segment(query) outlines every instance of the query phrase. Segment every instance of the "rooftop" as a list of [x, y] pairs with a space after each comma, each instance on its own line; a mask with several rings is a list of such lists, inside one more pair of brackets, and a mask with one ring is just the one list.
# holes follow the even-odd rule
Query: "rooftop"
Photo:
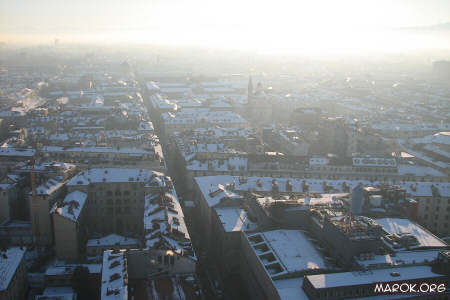
[[376, 222], [382, 226], [383, 230], [390, 234], [395, 234], [399, 235], [406, 234], [411, 234], [417, 238], [418, 245], [409, 248], [437, 248], [448, 247], [448, 245], [430, 232], [416, 223], [408, 219], [394, 218], [381, 218], [379, 219], [375, 219]]
[[281, 300], [308, 300], [309, 298], [304, 292], [302, 287], [303, 285], [303, 277], [296, 277], [298, 278], [280, 279], [274, 281], [274, 285], [279, 295]]
[[116, 251], [108, 250], [104, 252], [103, 259], [102, 272], [101, 295], [101, 300], [109, 300], [107, 299], [120, 300], [118, 299], [127, 300], [128, 298], [128, 281], [127, 262], [124, 251]]
[[56, 203], [53, 207], [50, 212], [51, 213], [57, 214], [70, 220], [76, 222], [80, 214], [84, 207], [87, 198], [87, 194], [83, 192], [79, 191], [74, 191], [68, 194], [67, 194], [62, 203]]
[[364, 271], [360, 271], [336, 273], [332, 273], [317, 275], [307, 275], [306, 277], [316, 289], [327, 288], [362, 285], [371, 284], [379, 282], [404, 281], [418, 279], [434, 278], [444, 276], [432, 272], [430, 266], [413, 266], [409, 267], [402, 267]]
[[[351, 190], [356, 186], [361, 183], [368, 186], [375, 186], [383, 182], [373, 182], [366, 180], [335, 180], [313, 179], [285, 178], [259, 177], [242, 177], [227, 175], [220, 175], [218, 176], [211, 176], [195, 177], [195, 181], [204, 195], [208, 195], [211, 191], [215, 191], [219, 188], [234, 184], [233, 193], [240, 191], [271, 192], [273, 187], [273, 180], [275, 179], [278, 186], [279, 192], [290, 192], [288, 193], [304, 192], [304, 185], [308, 185], [308, 192], [324, 193], [324, 189], [325, 185], [330, 187], [337, 193], [343, 192], [344, 184]], [[411, 197], [428, 197], [432, 196], [432, 186], [436, 187], [442, 197], [450, 197], [450, 183], [446, 182], [426, 182], [406, 181], [395, 183], [404, 188]], [[290, 191], [286, 190], [289, 185], [291, 187]], [[205, 198], [209, 201], [209, 197], [206, 196]], [[288, 180], [291, 184], [286, 184]], [[390, 184], [390, 182], [385, 182], [385, 184]], [[226, 190], [231, 193], [231, 189]]]
[[26, 250], [18, 247], [13, 247], [6, 250], [0, 252], [0, 291], [6, 290], [8, 287], [12, 279], [24, 256]]
[[315, 269], [326, 269], [329, 267], [325, 260], [302, 230], [289, 230], [282, 229], [249, 234], [246, 236], [263, 266], [271, 277], [282, 275], [290, 273], [310, 270]]
[[226, 232], [231, 232], [252, 230], [256, 229], [256, 225], [248, 219], [246, 210], [242, 208], [238, 207], [216, 207], [215, 210]]
[[156, 176], [162, 176], [162, 173], [156, 172], [146, 169], [113, 168], [92, 168], [79, 173], [68, 182], [67, 186], [89, 185], [90, 183], [113, 182], [139, 182], [146, 183]]
[[146, 246], [153, 248], [163, 247], [174, 250], [176, 252], [181, 255], [185, 254], [193, 256], [189, 233], [186, 226], [182, 209], [175, 191], [174, 189], [170, 189], [162, 194], [158, 192], [147, 194], [145, 198], [144, 219], [144, 229], [146, 233]]
[[117, 245], [126, 246], [138, 245], [139, 244], [137, 240], [133, 238], [124, 237], [117, 234], [111, 234], [101, 238], [95, 239], [89, 239], [87, 242], [87, 246], [90, 247], [111, 246]]
[[439, 252], [439, 250], [420, 250], [418, 251], [399, 251], [394, 254], [377, 255], [361, 257], [357, 258], [357, 262], [358, 264], [367, 268], [373, 268], [390, 265], [392, 266], [403, 265], [427, 264], [436, 259]]

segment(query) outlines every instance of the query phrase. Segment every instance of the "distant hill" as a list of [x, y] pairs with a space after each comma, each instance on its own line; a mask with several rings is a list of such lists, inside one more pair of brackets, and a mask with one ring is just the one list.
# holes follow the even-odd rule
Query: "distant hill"
[[447, 23], [442, 23], [429, 26], [410, 27], [406, 27], [400, 29], [405, 30], [406, 30], [429, 31], [450, 31], [450, 22], [445, 22]]

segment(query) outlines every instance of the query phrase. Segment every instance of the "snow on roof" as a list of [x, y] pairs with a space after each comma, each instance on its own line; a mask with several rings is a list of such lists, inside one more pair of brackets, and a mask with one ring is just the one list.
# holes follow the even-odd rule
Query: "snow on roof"
[[242, 116], [231, 111], [211, 111], [208, 109], [203, 109], [199, 108], [194, 110], [190, 109], [183, 109], [182, 111], [175, 113], [163, 113], [161, 116], [165, 124], [185, 124], [189, 123], [193, 124], [199, 122], [207, 122], [215, 124], [224, 123], [248, 123]]
[[18, 156], [31, 157], [35, 155], [35, 149], [29, 149], [10, 147], [0, 147], [0, 156]]
[[56, 202], [50, 212], [51, 213], [57, 214], [75, 222], [76, 222], [80, 214], [84, 207], [87, 198], [87, 194], [83, 192], [79, 191], [74, 191], [66, 195], [62, 203]]
[[437, 256], [440, 250], [423, 250], [418, 251], [399, 251], [395, 253], [395, 255], [388, 254], [382, 255], [375, 255], [372, 257], [363, 259], [359, 258], [355, 258], [358, 264], [367, 268], [389, 265], [393, 266], [400, 265], [427, 264], [437, 258]]
[[0, 190], [5, 190], [9, 189], [9, 188], [14, 186], [16, 184], [10, 184], [6, 183], [4, 184], [0, 184]]
[[399, 176], [400, 175], [413, 174], [417, 176], [431, 176], [446, 177], [446, 175], [439, 171], [431, 167], [427, 166], [415, 165], [411, 165], [399, 164], [397, 168]]
[[308, 300], [309, 298], [305, 293], [302, 288], [303, 284], [303, 277], [296, 277], [298, 278], [282, 279], [273, 281], [276, 289], [281, 300]]
[[433, 135], [429, 135], [422, 138], [417, 138], [411, 140], [416, 143], [430, 144], [430, 143], [446, 145], [450, 145], [450, 131], [446, 132], [439, 132]]
[[57, 178], [52, 178], [48, 179], [45, 183], [37, 187], [36, 190], [37, 195], [49, 195], [51, 194], [60, 188], [64, 185], [64, 182], [59, 177]]
[[[280, 201], [289, 201], [289, 203], [293, 203], [295, 200], [299, 205], [310, 206], [316, 206], [337, 204], [338, 205], [342, 203], [338, 200], [349, 195], [349, 193], [327, 193], [325, 194], [311, 194], [310, 196], [297, 199], [290, 199], [286, 197], [288, 199], [275, 199], [271, 197], [266, 197], [258, 198], [257, 201], [263, 206], [269, 203]], [[297, 208], [293, 207], [292, 208], [288, 208], [288, 210]]]
[[[196, 182], [208, 202], [210, 201], [209, 193], [218, 190], [218, 185], [225, 186], [230, 184], [234, 184], [234, 192], [227, 190], [228, 192], [236, 195], [236, 191], [244, 191], [267, 192], [272, 191], [272, 182], [275, 178], [278, 184], [279, 192], [286, 192], [287, 181], [290, 181], [292, 188], [291, 192], [303, 192], [303, 182], [309, 186], [309, 192], [313, 192], [324, 193], [324, 184], [342, 192], [344, 183], [351, 189], [361, 183], [368, 186], [375, 186], [382, 182], [373, 182], [366, 180], [333, 180], [315, 179], [283, 178], [261, 177], [242, 177], [246, 179], [241, 182], [238, 176], [224, 175], [217, 176], [209, 176], [195, 177]], [[426, 182], [407, 181], [394, 183], [405, 189], [408, 195], [412, 197], [431, 197], [432, 193], [431, 186], [435, 186], [442, 197], [450, 197], [450, 183], [446, 182]], [[217, 204], [221, 198], [212, 201]], [[385, 182], [387, 185], [391, 182]]]
[[0, 291], [3, 291], [7, 289], [16, 271], [23, 259], [26, 250], [18, 247], [13, 247], [6, 250], [0, 252]]
[[67, 287], [65, 286], [63, 287], [47, 287], [44, 291], [42, 295], [37, 296], [36, 300], [72, 300], [76, 299], [76, 294], [71, 287]]
[[403, 150], [416, 157], [434, 165], [441, 168], [446, 169], [450, 166], [450, 163], [441, 161], [437, 161], [421, 152], [413, 150], [407, 147], [403, 141], [399, 139], [397, 141], [399, 145], [403, 148]]
[[252, 230], [256, 229], [256, 225], [248, 219], [247, 212], [243, 209], [239, 207], [216, 207], [215, 210], [226, 232], [232, 232], [241, 231]]
[[74, 168], [77, 167], [73, 164], [61, 162], [41, 162], [41, 163], [30, 166], [31, 165], [25, 165], [20, 168], [20, 170], [29, 170], [33, 169], [35, 171], [44, 171], [52, 168], [65, 170], [69, 170]]
[[111, 234], [101, 238], [95, 239], [89, 239], [87, 242], [87, 246], [90, 247], [97, 247], [112, 246], [116, 245], [127, 246], [138, 245], [138, 241], [136, 239], [122, 236], [117, 234]]
[[146, 233], [146, 246], [151, 248], [159, 246], [162, 244], [167, 246], [178, 253], [191, 252], [190, 236], [186, 226], [182, 209], [175, 191], [173, 188], [163, 193], [157, 192], [147, 194], [145, 198], [144, 219], [144, 229]]
[[419, 243], [418, 248], [427, 247], [446, 247], [447, 244], [419, 225], [408, 219], [394, 218], [382, 218], [374, 220], [382, 226], [384, 230], [390, 234], [396, 234], [409, 233], [415, 236]]
[[101, 153], [114, 153], [129, 154], [138, 155], [153, 154], [153, 152], [144, 149], [136, 148], [129, 148], [125, 147], [121, 148], [113, 147], [77, 147], [65, 148], [57, 146], [46, 146], [42, 147], [42, 152], [78, 152]]
[[[204, 197], [210, 207], [213, 207], [220, 203], [221, 199], [243, 199], [243, 196], [240, 195], [233, 192], [221, 184], [208, 184], [208, 181], [203, 182], [201, 179], [206, 177], [196, 177], [195, 179], [201, 188]], [[230, 179], [230, 176], [214, 176], [219, 177], [226, 179], [224, 177], [228, 177], [227, 179]], [[225, 184], [228, 181], [224, 180], [225, 181], [220, 181]], [[216, 178], [219, 179], [219, 183], [221, 178]]]
[[8, 174], [7, 177], [14, 182], [18, 182], [21, 178], [21, 176], [20, 175], [12, 174]]
[[176, 93], [188, 93], [192, 92], [192, 89], [189, 87], [161, 87], [161, 84], [159, 84], [160, 86], [160, 92], [165, 94]]
[[204, 161], [198, 160], [192, 160], [187, 166], [186, 164], [186, 169], [191, 170], [204, 170], [227, 171], [236, 170], [242, 171], [246, 171], [248, 167], [248, 159], [243, 157], [231, 157], [222, 160], [214, 159]]
[[279, 230], [268, 231], [250, 234], [246, 236], [256, 254], [268, 273], [271, 277], [299, 271], [315, 269], [327, 269], [328, 267], [324, 259], [304, 233], [300, 230], [291, 230], [281, 229]]
[[153, 171], [146, 169], [118, 168], [93, 168], [81, 172], [72, 178], [67, 184], [68, 186], [89, 185], [90, 183], [113, 182], [138, 182], [145, 183], [150, 182], [152, 178], [155, 179], [158, 177], [163, 175], [162, 173]]
[[102, 269], [101, 300], [106, 300], [110, 299], [119, 300], [119, 299], [126, 300], [128, 299], [128, 275], [126, 259], [124, 251], [106, 250], [108, 251], [104, 251]]
[[[373, 284], [379, 282], [404, 281], [418, 279], [434, 278], [444, 276], [432, 272], [430, 266], [412, 266], [410, 267], [402, 267], [383, 269], [370, 270], [365, 272], [361, 271], [323, 274], [319, 275], [309, 275], [305, 276], [316, 289], [350, 286]], [[392, 273], [398, 273], [397, 276], [393, 276]]]
[[45, 275], [48, 276], [54, 276], [72, 274], [75, 269], [79, 266], [82, 266], [88, 268], [90, 274], [100, 274], [102, 270], [102, 265], [100, 264], [67, 264], [59, 262], [56, 262], [56, 264], [48, 267], [46, 270]]

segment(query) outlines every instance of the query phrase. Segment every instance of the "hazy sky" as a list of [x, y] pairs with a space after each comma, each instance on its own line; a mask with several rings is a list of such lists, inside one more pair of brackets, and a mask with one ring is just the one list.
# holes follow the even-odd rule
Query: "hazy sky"
[[249, 47], [267, 43], [287, 48], [301, 44], [298, 40], [307, 41], [308, 45], [324, 46], [323, 38], [337, 45], [341, 43], [347, 45], [352, 41], [359, 38], [363, 32], [378, 32], [382, 29], [433, 25], [450, 21], [450, 0], [312, 0], [308, 1], [294, 0], [229, 0], [225, 1], [221, 0], [127, 0], [0, 0], [0, 40], [10, 41], [28, 39], [52, 40], [56, 37], [66, 40], [89, 41], [123, 40], [137, 42], [183, 44], [188, 43], [221, 46]]

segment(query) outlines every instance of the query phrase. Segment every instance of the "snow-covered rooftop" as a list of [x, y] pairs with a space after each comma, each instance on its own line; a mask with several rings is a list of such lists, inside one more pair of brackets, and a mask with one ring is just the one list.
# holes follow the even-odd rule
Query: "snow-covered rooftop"
[[87, 268], [91, 274], [100, 274], [102, 270], [102, 265], [100, 264], [66, 264], [62, 262], [58, 261], [52, 265], [47, 268], [45, 274], [47, 276], [52, 276], [63, 275], [72, 274], [75, 269], [79, 266], [82, 266]]
[[49, 179], [44, 183], [40, 185], [36, 188], [36, 191], [37, 195], [49, 195], [51, 194], [60, 188], [64, 185], [64, 181], [59, 177], [57, 178], [51, 178]]
[[184, 254], [193, 255], [192, 250], [189, 233], [186, 226], [182, 209], [175, 191], [173, 188], [169, 188], [168, 190], [162, 193], [158, 192], [147, 194], [145, 198], [144, 219], [144, 229], [146, 233], [145, 242], [146, 246], [152, 248], [164, 247], [173, 250], [181, 255]]
[[398, 174], [401, 175], [412, 174], [416, 176], [430, 176], [445, 177], [447, 176], [443, 173], [429, 166], [415, 165], [400, 164], [397, 166]]
[[242, 208], [238, 207], [216, 207], [215, 210], [226, 232], [231, 232], [252, 230], [256, 229], [256, 225], [248, 219], [246, 210]]
[[447, 247], [448, 245], [428, 231], [416, 223], [408, 219], [394, 218], [382, 218], [374, 220], [382, 226], [384, 230], [390, 234], [402, 234], [409, 233], [415, 236], [420, 244], [415, 247], [418, 248], [432, 248]]
[[273, 281], [281, 300], [308, 300], [309, 298], [305, 293], [302, 288], [303, 284], [303, 277], [296, 277], [298, 278], [281, 279]]
[[50, 212], [51, 213], [57, 214], [75, 222], [77, 221], [80, 214], [84, 207], [87, 198], [87, 194], [83, 192], [79, 191], [74, 191], [68, 194], [61, 203], [56, 202]]
[[231, 111], [211, 111], [207, 109], [199, 109], [193, 110], [189, 109], [185, 109], [181, 111], [176, 113], [163, 113], [161, 116], [165, 124], [194, 124], [198, 122], [207, 122], [213, 124], [218, 124], [225, 123], [223, 124], [240, 123], [248, 123], [245, 119], [239, 115]]
[[11, 147], [0, 147], [0, 156], [15, 156], [30, 157], [34, 156], [36, 151], [33, 149], [27, 149]]
[[[278, 185], [279, 192], [287, 192], [287, 181], [289, 181], [292, 188], [290, 192], [303, 192], [303, 183], [307, 184], [309, 188], [309, 192], [323, 193], [325, 184], [342, 193], [344, 184], [348, 186], [350, 190], [361, 183], [368, 186], [375, 186], [384, 182], [373, 182], [366, 180], [336, 180], [288, 178], [256, 177], [245, 177], [245, 180], [241, 182], [238, 176], [224, 175], [212, 176], [195, 177], [196, 182], [211, 207], [218, 203], [221, 197], [208, 197], [209, 193], [222, 189], [228, 185], [234, 185], [234, 190], [226, 189], [225, 193], [236, 195], [236, 191], [271, 192], [273, 185], [272, 183], [275, 178]], [[428, 182], [406, 181], [404, 182], [396, 182], [395, 184], [405, 188], [408, 195], [412, 197], [432, 197], [432, 186], [436, 187], [442, 197], [450, 197], [450, 183], [446, 182]], [[394, 184], [386, 180], [385, 184]]]
[[293, 230], [282, 229], [276, 230], [248, 234], [247, 238], [252, 246], [256, 254], [270, 276], [277, 276], [289, 273], [315, 269], [326, 269], [329, 267], [322, 256], [304, 233], [300, 230]]
[[131, 148], [123, 147], [119, 148], [115, 147], [74, 147], [66, 148], [58, 146], [44, 146], [40, 151], [47, 152], [69, 152], [104, 153], [125, 154], [134, 155], [138, 155], [153, 154], [154, 152], [143, 149], [137, 148]]
[[[306, 277], [316, 289], [348, 286], [365, 285], [380, 282], [403, 281], [418, 279], [434, 278], [444, 276], [432, 272], [430, 266], [413, 266], [409, 267], [398, 267], [394, 268], [370, 270], [365, 272], [361, 271], [323, 274], [319, 275], [307, 275]], [[395, 276], [391, 275], [395, 273]]]
[[67, 287], [65, 286], [63, 287], [47, 287], [44, 291], [42, 295], [37, 296], [36, 300], [75, 300], [76, 298], [76, 294], [71, 287]]
[[116, 251], [108, 250], [104, 251], [103, 260], [102, 271], [101, 296], [101, 300], [128, 300], [128, 275], [126, 259], [124, 251]]
[[7, 289], [13, 277], [25, 254], [26, 250], [18, 247], [13, 247], [8, 249], [5, 251], [1, 251], [0, 256], [0, 291], [3, 291]]
[[450, 131], [446, 131], [448, 132], [439, 132], [433, 135], [429, 135], [422, 138], [417, 138], [411, 140], [416, 143], [430, 144], [430, 143], [446, 145], [450, 145]]
[[72, 178], [66, 185], [70, 186], [89, 185], [90, 183], [113, 182], [139, 182], [146, 183], [151, 181], [151, 179], [162, 175], [162, 173], [157, 172], [146, 169], [124, 168], [93, 168], [81, 172]]
[[127, 246], [138, 245], [138, 241], [136, 239], [127, 237], [121, 236], [117, 234], [112, 234], [96, 239], [89, 239], [87, 242], [87, 246], [90, 247], [99, 247], [119, 245], [123, 246]]
[[395, 253], [395, 255], [388, 254], [382, 255], [375, 255], [371, 257], [361, 258], [357, 258], [356, 260], [358, 264], [367, 268], [391, 265], [391, 266], [402, 265], [427, 264], [436, 259], [439, 252], [439, 250], [419, 250], [417, 251], [399, 251]]

